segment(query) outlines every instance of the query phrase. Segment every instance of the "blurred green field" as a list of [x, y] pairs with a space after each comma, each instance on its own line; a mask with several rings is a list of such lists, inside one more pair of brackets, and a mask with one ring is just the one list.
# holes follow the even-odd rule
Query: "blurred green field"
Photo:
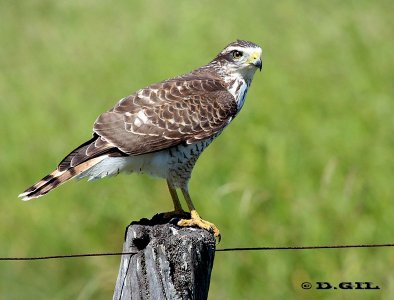
[[[223, 238], [220, 247], [394, 243], [394, 116], [394, 22], [392, 1], [207, 1], [93, 1], [5, 0], [0, 3], [0, 146], [0, 256], [32, 256], [88, 252], [119, 251], [122, 247], [124, 227], [130, 222], [171, 208], [171, 201], [164, 181], [141, 176], [122, 176], [93, 183], [72, 181], [41, 199], [25, 203], [15, 196], [53, 169], [64, 155], [91, 136], [91, 127], [97, 115], [113, 106], [119, 99], [148, 84], [186, 72], [208, 62], [228, 43], [238, 38], [250, 40], [263, 46], [264, 70], [256, 75], [242, 112], [234, 122], [200, 158], [191, 181], [191, 194], [200, 213], [219, 227]], [[394, 299], [394, 249], [380, 249], [360, 249], [217, 253], [210, 288], [210, 299], [334, 299]], [[111, 299], [118, 270], [119, 257], [104, 257], [53, 261], [23, 262], [0, 262], [0, 299]], [[372, 281], [382, 288], [374, 291], [302, 290], [300, 286], [303, 281]]]

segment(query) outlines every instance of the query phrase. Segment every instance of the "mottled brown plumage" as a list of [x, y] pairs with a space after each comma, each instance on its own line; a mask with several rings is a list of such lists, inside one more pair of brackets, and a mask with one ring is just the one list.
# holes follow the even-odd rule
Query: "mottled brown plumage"
[[179, 225], [190, 226], [195, 225], [218, 232], [214, 225], [201, 220], [195, 211], [188, 192], [188, 184], [194, 164], [202, 152], [222, 131], [238, 113], [242, 107], [249, 86], [256, 68], [261, 68], [261, 48], [251, 42], [237, 41], [230, 44], [208, 64], [187, 74], [150, 85], [119, 101], [113, 108], [99, 116], [93, 125], [93, 138], [79, 146], [62, 160], [55, 171], [45, 177], [19, 196], [26, 200], [42, 196], [69, 179], [86, 177], [95, 179], [118, 174], [120, 172], [146, 172], [166, 179], [174, 202], [175, 210], [180, 211], [181, 207], [175, 189], [181, 189], [194, 219], [189, 222], [185, 220]]
[[[133, 155], [138, 155], [158, 151], [183, 143], [192, 143], [210, 137], [222, 129], [227, 124], [228, 120], [236, 114], [237, 108], [234, 97], [230, 94], [219, 80], [209, 79], [195, 76], [166, 81], [146, 88], [120, 101], [113, 109], [99, 116], [94, 125], [94, 132], [126, 154]], [[107, 144], [101, 142], [101, 147], [106, 148]]]

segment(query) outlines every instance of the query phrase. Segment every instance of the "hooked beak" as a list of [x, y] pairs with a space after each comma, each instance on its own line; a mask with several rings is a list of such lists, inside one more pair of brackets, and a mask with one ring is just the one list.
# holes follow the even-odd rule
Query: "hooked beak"
[[260, 57], [259, 59], [254, 62], [253, 65], [258, 68], [259, 68], [260, 72], [262, 69], [262, 61]]
[[248, 62], [257, 68], [259, 68], [261, 72], [262, 68], [262, 66], [261, 51], [256, 51], [249, 57], [249, 61]]

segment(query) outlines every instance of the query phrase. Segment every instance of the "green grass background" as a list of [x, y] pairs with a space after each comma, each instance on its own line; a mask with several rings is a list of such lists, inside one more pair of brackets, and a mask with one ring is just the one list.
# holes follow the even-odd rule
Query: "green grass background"
[[[4, 0], [0, 4], [0, 256], [31, 256], [103, 251], [119, 251], [122, 247], [124, 227], [131, 221], [171, 209], [171, 200], [164, 181], [133, 175], [94, 182], [70, 182], [41, 199], [25, 203], [15, 196], [53, 169], [68, 152], [91, 136], [91, 126], [98, 114], [112, 107], [117, 100], [146, 85], [186, 72], [208, 62], [228, 43], [238, 38], [250, 40], [263, 46], [264, 69], [256, 75], [242, 112], [234, 122], [200, 158], [191, 180], [191, 194], [201, 215], [216, 224], [222, 232], [221, 247], [387, 243], [394, 242], [394, 156], [394, 83], [394, 6], [392, 1], [260, 1], [201, 0], [197, 1], [95, 1]], [[210, 288], [210, 299], [387, 299], [394, 298], [394, 249], [362, 249], [217, 253]], [[31, 262], [0, 262], [0, 299], [111, 299], [118, 270], [119, 257], [105, 257]], [[301, 290], [302, 281], [371, 281], [381, 286], [379, 291], [333, 291]]]

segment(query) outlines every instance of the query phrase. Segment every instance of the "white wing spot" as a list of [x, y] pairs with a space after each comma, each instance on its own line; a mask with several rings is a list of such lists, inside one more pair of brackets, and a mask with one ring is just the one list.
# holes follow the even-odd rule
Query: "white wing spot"
[[141, 121], [143, 122], [141, 123], [147, 123], [148, 119], [148, 118], [144, 112], [145, 111], [139, 111], [137, 115], [137, 116], [140, 120]]
[[134, 125], [137, 127], [139, 127], [143, 124], [139, 118], [136, 118], [134, 122]]

